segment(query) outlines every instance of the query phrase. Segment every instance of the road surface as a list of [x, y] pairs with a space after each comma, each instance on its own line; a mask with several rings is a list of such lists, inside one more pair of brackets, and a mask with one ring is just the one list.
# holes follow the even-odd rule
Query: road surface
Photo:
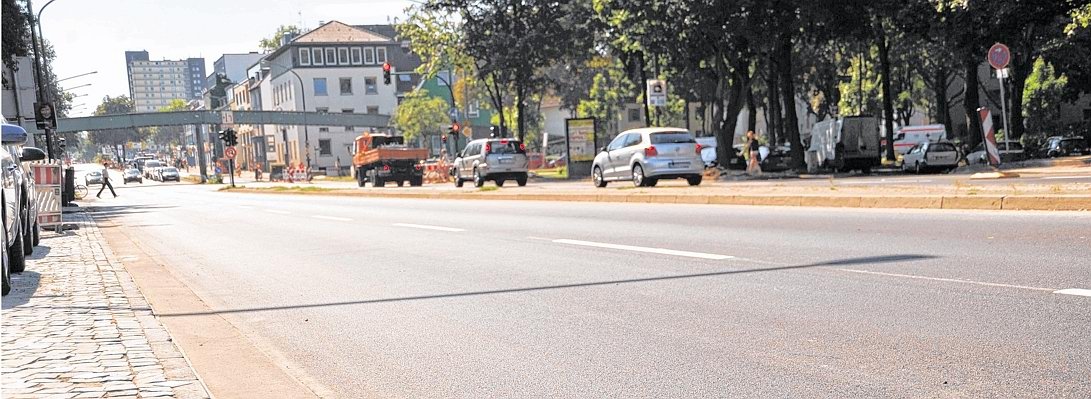
[[[116, 223], [160, 259], [211, 308], [268, 350], [315, 390], [343, 397], [867, 397], [1002, 396], [1089, 397], [1091, 388], [1091, 242], [1091, 213], [929, 211], [485, 201], [397, 200], [224, 193], [205, 186], [149, 183], [118, 188], [120, 197], [91, 203], [98, 219]], [[162, 318], [186, 318], [194, 315], [158, 313]]]

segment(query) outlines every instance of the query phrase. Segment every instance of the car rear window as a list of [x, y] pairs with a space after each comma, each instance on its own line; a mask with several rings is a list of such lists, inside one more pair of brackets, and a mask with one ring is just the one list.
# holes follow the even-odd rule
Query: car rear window
[[653, 133], [650, 135], [652, 144], [666, 144], [689, 143], [695, 143], [696, 141], [690, 133], [686, 132], [663, 132], [659, 133]]
[[946, 143], [935, 143], [931, 145], [931, 151], [942, 152], [952, 152], [956, 151], [954, 146], [950, 144]]
[[490, 154], [524, 154], [526, 150], [521, 148], [519, 140], [501, 140], [499, 141], [490, 142], [491, 149]]
[[170, 173], [177, 173], [177, 169], [173, 167], [163, 168], [163, 172]]

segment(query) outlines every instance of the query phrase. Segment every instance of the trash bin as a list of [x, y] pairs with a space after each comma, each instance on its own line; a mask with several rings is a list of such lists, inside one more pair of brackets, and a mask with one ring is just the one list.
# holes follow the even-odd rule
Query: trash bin
[[74, 183], [75, 173], [74, 168], [70, 167], [64, 170], [64, 182], [62, 200], [62, 206], [69, 206], [75, 198], [74, 194], [75, 188], [75, 181]]

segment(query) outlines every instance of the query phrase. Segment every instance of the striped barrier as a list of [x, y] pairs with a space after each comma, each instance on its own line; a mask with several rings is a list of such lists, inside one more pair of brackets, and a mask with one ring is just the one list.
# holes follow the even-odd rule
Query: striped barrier
[[41, 228], [53, 228], [59, 231], [62, 227], [62, 211], [61, 207], [63, 178], [64, 178], [61, 161], [40, 161], [30, 163], [31, 168], [35, 183], [36, 201], [38, 212], [37, 222]]
[[424, 179], [425, 183], [432, 184], [452, 182], [452, 179], [449, 173], [449, 165], [446, 161], [441, 159], [440, 161], [428, 163], [424, 163]]

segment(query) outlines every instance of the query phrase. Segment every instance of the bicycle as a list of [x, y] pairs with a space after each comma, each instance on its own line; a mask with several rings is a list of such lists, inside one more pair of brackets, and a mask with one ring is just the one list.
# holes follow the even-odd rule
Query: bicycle
[[79, 185], [77, 184], [74, 189], [74, 190], [73, 194], [75, 199], [82, 199], [88, 195], [88, 190], [87, 186], [83, 185]]

